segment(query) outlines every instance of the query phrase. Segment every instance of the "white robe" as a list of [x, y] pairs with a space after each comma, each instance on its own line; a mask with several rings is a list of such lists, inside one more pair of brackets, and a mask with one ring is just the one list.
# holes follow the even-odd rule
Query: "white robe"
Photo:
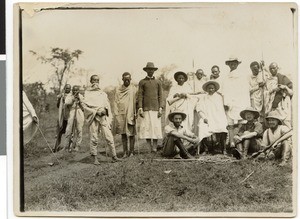
[[[187, 115], [186, 119], [182, 122], [183, 126], [188, 128], [191, 131], [193, 128], [194, 111], [195, 105], [194, 97], [190, 96], [189, 94], [193, 92], [191, 88], [188, 84], [185, 83], [181, 86], [177, 84], [171, 87], [169, 94], [167, 98], [166, 109], [166, 120], [168, 117], [169, 113], [174, 111], [175, 110], [179, 110], [183, 112]], [[176, 93], [180, 93], [179, 94], [183, 93], [187, 94], [187, 98], [179, 100], [170, 105], [169, 100], [173, 99], [173, 97]]]
[[[200, 120], [198, 124], [199, 130], [198, 137], [199, 135], [200, 140], [209, 136], [213, 134], [214, 133], [220, 133], [224, 132], [227, 133], [227, 120], [224, 108], [223, 100], [222, 96], [218, 93], [213, 93], [215, 94], [211, 95], [206, 94], [202, 96], [201, 100], [196, 106], [196, 110], [200, 116]], [[204, 119], [208, 119], [208, 124], [204, 123]]]
[[227, 116], [231, 119], [237, 124], [238, 120], [243, 120], [240, 116], [240, 112], [248, 107], [250, 107], [250, 101], [249, 84], [245, 74], [237, 69], [236, 70], [229, 72], [224, 78], [224, 80], [222, 86], [222, 93], [224, 97], [224, 105], [226, 105], [230, 108], [227, 112]]

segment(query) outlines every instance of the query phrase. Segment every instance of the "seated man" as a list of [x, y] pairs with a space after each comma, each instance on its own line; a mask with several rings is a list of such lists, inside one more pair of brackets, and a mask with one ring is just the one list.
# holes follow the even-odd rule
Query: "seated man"
[[185, 140], [195, 145], [195, 144], [199, 144], [199, 139], [191, 132], [186, 128], [182, 126], [182, 121], [186, 118], [186, 114], [175, 110], [176, 111], [172, 112], [168, 115], [168, 120], [169, 118], [170, 122], [165, 128], [165, 136], [163, 140], [163, 156], [168, 157], [168, 158], [175, 157], [179, 152], [180, 157], [178, 158], [190, 159], [194, 158], [189, 154], [189, 153], [185, 147], [183, 141], [184, 140]]
[[284, 125], [282, 125], [282, 121], [280, 117], [277, 113], [276, 111], [271, 111], [266, 118], [269, 128], [264, 132], [261, 146], [264, 148], [276, 142], [266, 155], [270, 159], [280, 159], [282, 160], [279, 166], [285, 166], [291, 154], [291, 138], [292, 134], [291, 129]]
[[237, 134], [237, 135], [234, 136], [234, 140], [238, 151], [240, 155], [239, 158], [243, 158], [246, 159], [248, 154], [248, 152], [257, 152], [260, 148], [260, 143], [263, 131], [263, 127], [261, 123], [256, 120], [259, 118], [259, 112], [253, 108], [249, 107], [242, 111], [241, 111], [240, 115], [244, 120], [248, 120], [246, 124], [242, 124]]

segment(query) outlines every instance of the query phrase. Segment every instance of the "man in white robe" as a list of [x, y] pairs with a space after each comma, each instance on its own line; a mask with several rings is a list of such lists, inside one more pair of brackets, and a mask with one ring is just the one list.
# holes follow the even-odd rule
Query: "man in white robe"
[[[135, 139], [136, 131], [136, 113], [137, 95], [137, 90], [135, 86], [131, 84], [131, 73], [125, 72], [122, 76], [123, 84], [117, 89], [116, 94], [115, 105], [114, 109], [116, 121], [116, 134], [120, 134], [122, 137], [123, 152], [124, 152], [123, 158], [133, 156], [134, 150]], [[130, 146], [128, 151], [128, 138], [129, 140], [129, 144]]]
[[[72, 94], [68, 95], [65, 99], [65, 106], [70, 109], [66, 131], [65, 136], [66, 134], [66, 140], [67, 138], [65, 149], [73, 150], [71, 149], [73, 148], [69, 148], [71, 141], [71, 139], [73, 142], [73, 147], [75, 151], [79, 151], [80, 150], [80, 146], [82, 139], [82, 130], [84, 123], [84, 116], [83, 109], [81, 103], [82, 102], [84, 98], [83, 97], [79, 92], [79, 87], [78, 85], [74, 85], [72, 89]], [[75, 138], [74, 140], [74, 136], [76, 136], [76, 140]], [[72, 139], [72, 135], [73, 137], [73, 141]], [[76, 131], [76, 135], [75, 134]]]
[[224, 104], [228, 122], [228, 127], [230, 147], [236, 147], [233, 139], [234, 133], [234, 128], [237, 128], [236, 125], [242, 122], [242, 118], [240, 116], [240, 112], [246, 108], [250, 106], [250, 101], [249, 84], [247, 80], [246, 75], [241, 72], [238, 68], [238, 65], [242, 62], [235, 58], [232, 57], [224, 63], [229, 66], [230, 70], [228, 74], [224, 76], [224, 80], [222, 86], [222, 92], [224, 99]]
[[110, 105], [108, 98], [106, 93], [99, 88], [99, 77], [96, 75], [92, 75], [90, 79], [91, 86], [87, 88], [82, 106], [83, 106], [86, 119], [89, 126], [90, 138], [90, 152], [94, 159], [94, 164], [96, 165], [100, 164], [97, 157], [98, 135], [101, 131], [109, 147], [112, 157], [113, 162], [121, 160], [117, 157], [115, 148], [114, 139], [111, 130], [111, 125], [112, 117]]

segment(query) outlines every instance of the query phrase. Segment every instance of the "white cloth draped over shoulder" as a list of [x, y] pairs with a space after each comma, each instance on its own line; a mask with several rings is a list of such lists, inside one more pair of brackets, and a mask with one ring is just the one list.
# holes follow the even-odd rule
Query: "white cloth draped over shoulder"
[[[177, 84], [172, 86], [169, 93], [167, 98], [166, 109], [166, 122], [168, 123], [167, 119], [170, 112], [175, 111], [173, 110], [177, 109], [187, 114], [187, 115], [186, 119], [182, 122], [183, 126], [186, 127], [190, 130], [192, 130], [193, 126], [194, 112], [195, 105], [195, 101], [193, 100], [196, 98], [189, 94], [193, 93], [192, 88], [187, 84], [185, 83], [181, 86]], [[182, 93], [187, 94], [187, 98], [180, 99], [170, 105], [169, 101], [173, 99], [175, 94], [178, 94], [176, 93], [180, 94]]]
[[[204, 138], [208, 137], [214, 133], [220, 133], [224, 132], [227, 133], [227, 120], [224, 108], [223, 99], [223, 98], [219, 93], [215, 92], [212, 96], [207, 94], [202, 95], [201, 100], [197, 103], [196, 107], [196, 111], [197, 111], [200, 117], [199, 124], [198, 122], [199, 131], [198, 136], [201, 140]], [[208, 124], [204, 123], [204, 119], [208, 119]]]
[[24, 144], [27, 144], [32, 138], [36, 132], [38, 128], [38, 124], [33, 121], [33, 117], [37, 117], [36, 113], [25, 92], [24, 91], [22, 92], [23, 96], [23, 140]]
[[245, 74], [237, 69], [235, 70], [230, 72], [223, 78], [224, 80], [222, 84], [222, 91], [221, 91], [224, 97], [224, 105], [228, 105], [229, 109], [227, 112], [227, 116], [236, 122], [242, 119], [240, 116], [240, 112], [245, 109], [245, 108], [250, 107], [250, 101], [249, 84]]
[[263, 82], [264, 82], [262, 72], [259, 72], [257, 76], [255, 76], [252, 74], [250, 75], [249, 80], [249, 88], [250, 90], [254, 90], [251, 95], [250, 93], [251, 106], [258, 111], [261, 112], [263, 107], [263, 88], [259, 87], [259, 84]]
[[137, 89], [134, 85], [130, 84], [127, 88], [123, 85], [121, 85], [116, 91], [115, 99], [114, 112], [116, 120], [115, 119], [117, 127], [117, 133], [120, 134], [131, 134], [128, 128], [128, 124], [134, 126], [136, 121], [135, 120], [136, 111], [137, 93]]
[[270, 73], [266, 79], [266, 89], [264, 93], [265, 109], [265, 113], [267, 114], [271, 111], [272, 107], [272, 104], [274, 100], [275, 94], [277, 92], [274, 92], [270, 94], [270, 90], [271, 91], [278, 87], [278, 78], [276, 76], [272, 76]]
[[[112, 116], [110, 104], [106, 93], [99, 88], [96, 88], [88, 87], [85, 92], [85, 94], [84, 98], [82, 102], [82, 106], [84, 107], [84, 112], [86, 120], [90, 126], [94, 119], [101, 123], [105, 122], [104, 121], [104, 120], [109, 124], [111, 124], [112, 120]], [[108, 115], [106, 116], [101, 116], [101, 117], [96, 113], [99, 111], [103, 111], [101, 110], [106, 110]]]

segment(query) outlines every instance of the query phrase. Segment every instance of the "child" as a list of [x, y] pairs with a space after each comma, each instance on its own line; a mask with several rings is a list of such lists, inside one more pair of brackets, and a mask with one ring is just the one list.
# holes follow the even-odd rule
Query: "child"
[[195, 145], [199, 143], [200, 142], [198, 138], [184, 126], [182, 126], [182, 122], [187, 118], [186, 114], [178, 110], [173, 112], [171, 112], [168, 116], [169, 121], [170, 119], [170, 123], [166, 126], [165, 127], [165, 136], [163, 142], [163, 156], [168, 157], [173, 157], [179, 154], [180, 154], [180, 158], [188, 159], [192, 159], [193, 158], [189, 153], [185, 147], [183, 141], [185, 140]]
[[256, 120], [259, 118], [259, 112], [255, 109], [251, 107], [249, 107], [244, 110], [240, 112], [240, 116], [245, 120], [247, 120], [247, 124], [242, 124], [238, 132], [234, 137], [234, 140], [238, 151], [240, 155], [241, 156], [237, 158], [241, 158], [246, 159], [249, 151], [256, 152], [259, 150], [260, 144], [261, 139], [263, 131], [263, 127], [261, 123]]
[[[225, 143], [227, 134], [227, 120], [224, 108], [223, 100], [221, 95], [217, 92], [220, 87], [218, 82], [211, 80], [203, 84], [203, 90], [207, 92], [207, 94], [204, 94], [201, 100], [197, 103], [196, 107], [196, 111], [197, 111], [200, 117], [199, 125], [199, 136], [200, 140], [206, 138], [205, 141], [210, 145], [213, 153], [213, 148], [217, 146], [217, 144], [221, 144], [222, 148], [221, 147], [222, 153], [226, 153], [225, 147]], [[208, 148], [205, 146], [205, 153], [208, 152]]]

